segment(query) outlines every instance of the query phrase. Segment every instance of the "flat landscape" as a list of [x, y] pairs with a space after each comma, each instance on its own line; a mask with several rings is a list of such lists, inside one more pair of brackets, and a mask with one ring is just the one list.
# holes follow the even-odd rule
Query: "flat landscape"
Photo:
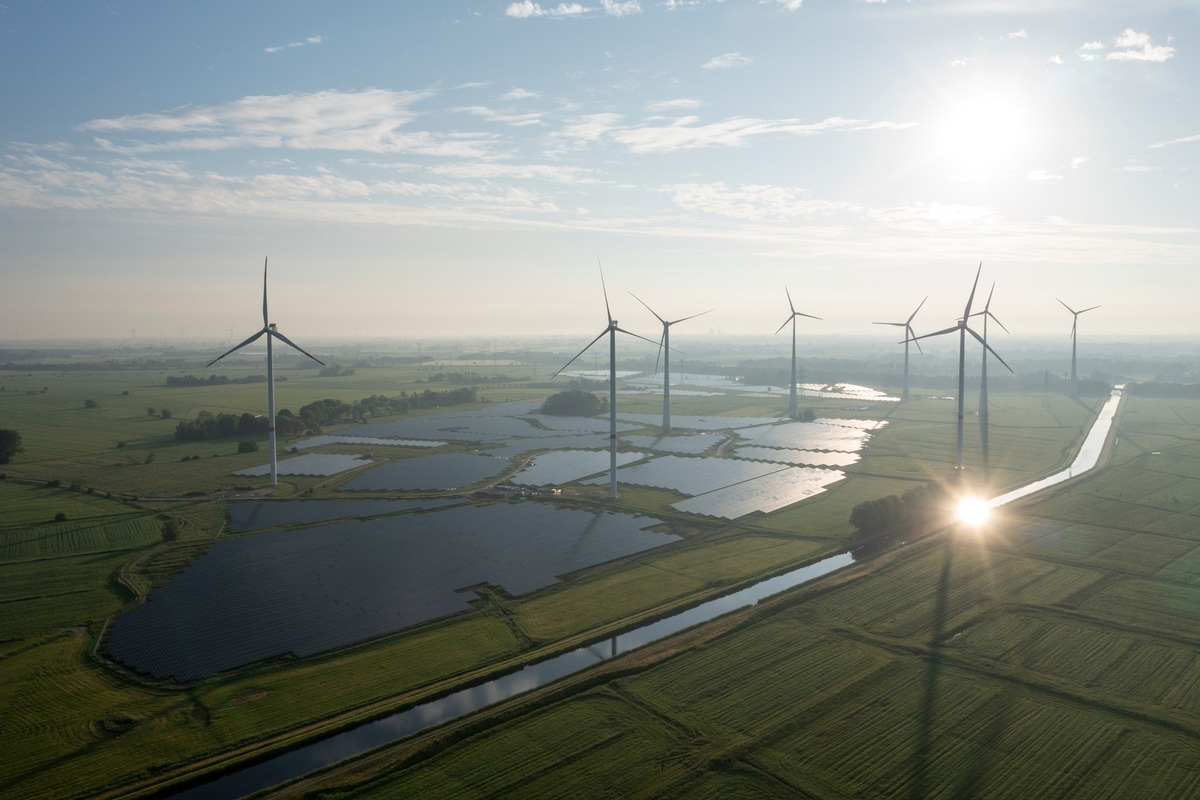
[[[623, 482], [617, 499], [606, 498], [604, 437], [590, 443], [600, 462], [579, 457], [607, 417], [534, 424], [523, 421], [556, 388], [530, 380], [534, 365], [506, 365], [501, 386], [481, 381], [474, 400], [445, 408], [376, 414], [327, 426], [310, 447], [311, 433], [284, 437], [280, 450], [368, 456], [371, 464], [330, 475], [284, 475], [273, 493], [266, 477], [234, 474], [264, 464], [264, 450], [237, 453], [242, 435], [201, 442], [176, 440], [174, 426], [203, 412], [257, 413], [263, 384], [166, 388], [171, 371], [131, 366], [82, 374], [6, 371], [0, 401], [6, 425], [21, 431], [25, 451], [3, 468], [0, 555], [0, 668], [5, 758], [0, 783], [4, 797], [153, 796], [584, 644], [849, 547], [855, 505], [949, 478], [955, 446], [954, 402], [928, 389], [910, 403], [822, 395], [800, 398], [817, 422], [786, 421], [786, 395], [710, 392], [673, 398], [676, 437], [703, 436], [704, 449], [659, 440], [652, 419], [662, 395], [621, 395], [622, 456], [660, 464], [757, 465], [698, 485]], [[980, 532], [950, 527], [744, 611], [612, 661], [522, 699], [411, 739], [277, 792], [329, 796], [662, 795], [695, 796], [1028, 796], [1031, 787], [1052, 787], [1047, 795], [1126, 796], [1119, 788], [1152, 787], [1151, 797], [1192, 792], [1200, 718], [1200, 670], [1189, 618], [1200, 547], [1194, 532], [1200, 402], [1131, 395], [1125, 401], [1108, 467], [1005, 509]], [[121, 665], [106, 648], [115, 629], [229, 545], [281, 542], [289, 559], [334, 536], [339, 574], [387, 572], [386, 563], [354, 562], [359, 533], [414, 530], [432, 547], [440, 519], [470, 511], [484, 527], [522, 508], [644, 521], [657, 543], [581, 562], [569, 543], [560, 569], [531, 583], [511, 565], [463, 583], [458, 608], [308, 650], [292, 645], [181, 679]], [[1008, 391], [994, 394], [987, 463], [970, 426], [965, 458], [975, 491], [995, 495], [1068, 465], [1104, 398]], [[429, 383], [430, 367], [394, 365], [329, 379], [297, 369], [278, 388], [280, 407], [450, 388]], [[793, 469], [826, 469], [841, 476], [809, 499], [727, 517], [683, 510], [687, 496]], [[377, 468], [454, 455], [490, 457], [504, 465], [454, 487], [411, 482], [343, 490]], [[828, 438], [824, 468], [736, 458], [741, 446], [799, 453], [787, 443], [833, 429], [869, 432], [859, 446]], [[208, 586], [229, 609], [280, 588], [283, 573], [264, 569]], [[557, 481], [519, 478], [532, 456], [561, 447], [574, 466]], [[432, 446], [380, 442], [419, 427], [453, 435]], [[287, 623], [299, 633], [326, 623], [310, 610]], [[480, 548], [457, 543], [441, 557], [465, 559]], [[353, 602], [373, 614], [369, 581]]]

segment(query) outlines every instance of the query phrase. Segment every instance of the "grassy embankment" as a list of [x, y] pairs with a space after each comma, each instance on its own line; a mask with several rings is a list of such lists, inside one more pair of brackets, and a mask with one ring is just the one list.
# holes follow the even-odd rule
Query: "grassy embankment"
[[1189, 797], [1200, 793], [1200, 638], [1194, 622], [1200, 596], [1200, 402], [1128, 398], [1120, 419], [1120, 436], [1111, 466], [1012, 507], [983, 533], [962, 529], [892, 553], [871, 564], [867, 577], [785, 597], [650, 666], [609, 662], [612, 677], [497, 719], [437, 732], [276, 793], [279, 797], [479, 797], [518, 793], [524, 797], [591, 796], [654, 797]]
[[[6, 512], [0, 568], [6, 612], [0, 654], [7, 753], [0, 784], [6, 797], [90, 795], [106, 787], [129, 787], [236, 749], [244, 755], [310, 734], [320, 727], [375, 713], [529, 656], [532, 645], [564, 646], [590, 630], [621, 624], [737, 582], [775, 572], [838, 546], [848, 532], [848, 509], [859, 500], [904, 489], [927, 472], [897, 454], [953, 447], [953, 426], [942, 421], [943, 401], [863, 411], [844, 401], [820, 402], [818, 413], [830, 415], [892, 414], [894, 423], [879, 433], [867, 459], [850, 470], [860, 475], [814, 501], [742, 524], [684, 525], [688, 543], [631, 560], [617, 568], [596, 570], [529, 598], [497, 598], [478, 612], [302, 662], [283, 658], [184, 687], [145, 684], [100, 665], [91, 653], [105, 619], [204, 546], [221, 530], [220, 506], [200, 500], [149, 502], [147, 496], [180, 497], [190, 491], [266, 484], [264, 479], [230, 478], [228, 472], [263, 462], [262, 454], [232, 455], [235, 442], [177, 443], [169, 437], [176, 421], [200, 410], [254, 411], [262, 404], [262, 384], [184, 389], [161, 387], [167, 373], [98, 373], [92, 375], [32, 376], [46, 395], [2, 395], [5, 425], [22, 431], [27, 453], [7, 469], [8, 476], [63, 481], [59, 488], [2, 483]], [[411, 383], [412, 373], [363, 370], [351, 379], [295, 377], [280, 386], [280, 405], [294, 408], [324, 396], [347, 400], [430, 387]], [[1047, 425], [1010, 469], [1035, 475], [1058, 466], [1087, 415], [1085, 409], [1052, 399]], [[690, 398], [674, 407], [676, 414], [750, 413], [738, 399]], [[670, 493], [627, 489], [616, 506], [629, 510], [665, 510]], [[1013, 442], [1030, 439], [1024, 427], [1002, 435], [1002, 414], [993, 411], [992, 455], [1020, 450]], [[158, 542], [163, 512], [183, 521], [182, 539], [169, 547]], [[289, 479], [282, 493], [314, 488], [319, 496], [329, 490], [327, 479]], [[1014, 421], [1036, 415], [1042, 399], [1012, 399]], [[484, 396], [498, 401], [531, 390], [485, 389]], [[171, 407], [174, 420], [154, 419], [146, 407]], [[136, 503], [98, 496], [108, 491], [140, 495]], [[924, 421], [930, 427], [908, 443], [903, 438]], [[100, 408], [84, 408], [85, 398], [97, 399]], [[386, 458], [408, 455], [384, 447]], [[640, 398], [649, 413], [661, 406]], [[942, 468], [930, 457], [928, 472]], [[17, 378], [4, 376], [10, 392]], [[51, 522], [60, 510], [68, 520]]]

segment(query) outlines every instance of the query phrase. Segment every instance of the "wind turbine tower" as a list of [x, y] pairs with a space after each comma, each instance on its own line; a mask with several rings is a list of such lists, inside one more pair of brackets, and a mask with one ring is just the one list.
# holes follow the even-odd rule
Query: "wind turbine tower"
[[1066, 304], [1060, 299], [1057, 300], [1073, 314], [1073, 321], [1071, 330], [1072, 346], [1071, 371], [1071, 398], [1078, 398], [1077, 375], [1077, 363], [1076, 359], [1077, 351], [1077, 324], [1078, 316], [1089, 311], [1100, 307], [1099, 305], [1076, 311]]
[[986, 351], [990, 352], [1012, 373], [1012, 369], [1004, 361], [979, 334], [969, 327], [968, 322], [972, 315], [971, 310], [982, 266], [981, 262], [962, 316], [954, 326], [915, 338], [923, 339], [958, 331], [960, 338], [957, 420], [956, 469], [960, 475], [964, 467], [963, 460], [964, 398], [965, 388], [965, 348], [966, 334], [969, 333], [982, 344]]
[[653, 341], [619, 327], [618, 321], [612, 317], [601, 267], [600, 273], [606, 309], [607, 325], [596, 337], [553, 375], [552, 379], [561, 373], [588, 350], [594, 344], [607, 334], [609, 339], [610, 378], [609, 385], [610, 438], [610, 478], [609, 497], [613, 499], [617, 498], [617, 480], [616, 476], [617, 462], [616, 403], [616, 358], [615, 335], [618, 331], [653, 344]]
[[[898, 326], [904, 328], [906, 337], [904, 341], [904, 374], [902, 400], [906, 402], [909, 398], [909, 342], [915, 342], [915, 333], [910, 324], [928, 297], [926, 296], [905, 322], [877, 322], [873, 324], [881, 325]], [[923, 352], [918, 342], [918, 350]]]
[[790, 296], [790, 291], [785, 287], [791, 314], [774, 333], [778, 334], [790, 322], [792, 326], [791, 365], [789, 416], [794, 419], [797, 415], [797, 386], [796, 337], [796, 317], [805, 317], [819, 320], [822, 318], [797, 312]]
[[272, 340], [276, 338], [324, 367], [323, 362], [301, 348], [277, 330], [276, 325], [268, 321], [267, 282], [267, 258], [264, 262], [263, 297], [263, 328], [206, 365], [210, 367], [226, 356], [252, 343], [263, 336], [267, 335], [267, 374], [269, 417], [268, 421], [270, 477], [272, 485], [277, 485], [278, 481], [276, 435], [276, 419], [274, 393], [273, 358]]
[[712, 309], [679, 319], [669, 321], [660, 316], [647, 304], [631, 292], [630, 294], [661, 322], [663, 330], [659, 345], [659, 354], [663, 363], [664, 379], [663, 400], [662, 435], [667, 435], [671, 432], [670, 413], [670, 378], [669, 367], [670, 351], [669, 336], [670, 326], [711, 312]]

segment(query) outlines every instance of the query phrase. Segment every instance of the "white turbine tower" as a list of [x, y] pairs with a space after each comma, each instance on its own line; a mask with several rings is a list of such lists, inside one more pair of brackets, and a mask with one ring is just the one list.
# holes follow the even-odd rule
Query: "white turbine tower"
[[971, 309], [983, 263], [980, 263], [974, 283], [962, 316], [954, 326], [915, 338], [923, 339], [957, 331], [960, 335], [959, 373], [958, 382], [957, 427], [956, 469], [960, 475], [963, 468], [963, 447], [965, 368], [965, 346], [966, 334], [969, 333], [982, 344], [986, 351], [990, 352], [1012, 373], [1012, 369], [981, 336], [967, 325], [972, 314]]
[[324, 363], [297, 345], [277, 330], [275, 324], [269, 322], [268, 317], [267, 290], [267, 258], [264, 262], [263, 297], [263, 325], [262, 329], [209, 363], [208, 368], [226, 356], [252, 343], [263, 336], [267, 335], [267, 371], [269, 418], [268, 422], [270, 474], [271, 484], [277, 485], [276, 419], [274, 393], [273, 356], [272, 339], [276, 338], [323, 366]]
[[1071, 398], [1078, 398], [1077, 381], [1076, 357], [1077, 351], [1077, 324], [1078, 316], [1089, 311], [1100, 307], [1099, 305], [1076, 311], [1066, 304], [1060, 299], [1057, 300], [1073, 314], [1073, 321], [1071, 330], [1072, 346], [1071, 371]]
[[776, 331], [776, 335], [791, 321], [792, 329], [791, 370], [789, 416], [794, 419], [797, 415], [796, 337], [796, 317], [805, 317], [819, 320], [822, 318], [797, 312], [790, 296], [790, 291], [785, 287], [791, 313]]
[[600, 273], [606, 308], [607, 325], [599, 334], [551, 377], [555, 377], [561, 373], [598, 341], [607, 334], [609, 338], [609, 351], [610, 367], [609, 386], [610, 440], [610, 481], [609, 498], [617, 498], [617, 481], [616, 477], [617, 461], [616, 406], [616, 356], [615, 335], [618, 331], [653, 344], [653, 341], [619, 327], [617, 320], [612, 317], [601, 267]]
[[[905, 322], [878, 322], [872, 323], [879, 325], [898, 326], [904, 328], [906, 337], [904, 343], [905, 347], [904, 354], [904, 376], [902, 396], [902, 400], [909, 400], [909, 342], [915, 342], [915, 333], [912, 328], [911, 323], [928, 297], [926, 296]], [[918, 350], [923, 352], [918, 342]]]
[[647, 304], [631, 292], [629, 293], [662, 323], [663, 331], [659, 345], [659, 356], [662, 360], [664, 373], [663, 408], [662, 434], [667, 435], [671, 432], [670, 413], [670, 383], [669, 360], [670, 347], [669, 338], [670, 326], [711, 312], [712, 309], [679, 319], [669, 321], [660, 316]]

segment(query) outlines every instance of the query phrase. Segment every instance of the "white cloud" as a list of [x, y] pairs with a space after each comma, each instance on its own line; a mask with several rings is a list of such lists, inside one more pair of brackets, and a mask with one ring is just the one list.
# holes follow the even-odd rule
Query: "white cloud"
[[1083, 43], [1080, 47], [1080, 49], [1085, 51], [1092, 50], [1102, 50], [1106, 48], [1106, 46], [1103, 42], [1097, 41]]
[[282, 51], [287, 49], [303, 47], [309, 45], [322, 44], [322, 37], [319, 35], [308, 37], [302, 41], [292, 42], [283, 46], [267, 47], [263, 49], [266, 53], [271, 54]]
[[506, 16], [517, 18], [526, 18], [547, 16], [552, 17], [563, 17], [578, 16], [585, 13], [586, 9], [580, 3], [561, 3], [551, 8], [543, 8], [540, 4], [527, 0], [510, 4], [505, 11]]
[[401, 130], [418, 116], [410, 107], [429, 96], [427, 92], [398, 92], [383, 90], [354, 92], [327, 91], [305, 94], [247, 97], [225, 103], [183, 107], [163, 112], [93, 120], [80, 127], [84, 130], [110, 134], [148, 134], [149, 140], [116, 143], [106, 138], [96, 140], [100, 146], [115, 152], [148, 152], [178, 150], [220, 150], [240, 147], [377, 152], [410, 152], [434, 155], [483, 157], [490, 154], [490, 135], [475, 133], [436, 133]]
[[1158, 167], [1139, 165], [1128, 165], [1118, 169], [1122, 172], [1137, 173], [1159, 172], [1162, 170]]
[[1049, 62], [1056, 65], [1061, 65], [1065, 62], [1060, 56], [1056, 54], [1049, 58]]
[[739, 52], [732, 52], [715, 57], [704, 63], [701, 67], [705, 71], [718, 70], [724, 70], [744, 66], [752, 63], [752, 59], [743, 55]]
[[665, 125], [647, 125], [623, 128], [611, 127], [606, 133], [614, 140], [625, 145], [634, 153], [650, 153], [716, 147], [736, 147], [745, 145], [753, 137], [769, 134], [786, 134], [802, 136], [811, 136], [829, 132], [842, 132], [910, 128], [912, 123], [873, 122], [835, 117], [815, 123], [803, 123], [798, 120], [768, 120], [753, 118], [731, 118], [720, 122], [698, 125], [696, 116], [685, 116]]
[[1013, 32], [1008, 33], [1009, 38], [1018, 39], [1023, 39], [1028, 38], [1029, 35], [1026, 29], [1023, 28]]
[[596, 141], [615, 128], [622, 118], [619, 114], [608, 112], [581, 116], [574, 121], [566, 124], [559, 135], [566, 138], [586, 142]]
[[675, 204], [685, 211], [707, 213], [740, 220], [756, 220], [808, 218], [855, 210], [853, 205], [846, 203], [808, 199], [806, 191], [797, 188], [763, 185], [745, 185], [732, 190], [723, 182], [709, 183], [687, 183], [665, 187]]
[[1081, 157], [1076, 157], [1071, 160], [1070, 165], [1073, 170], [1077, 170], [1090, 160], [1089, 158], [1080, 156]]
[[1149, 145], [1150, 148], [1158, 149], [1172, 145], [1188, 143], [1200, 141], [1200, 134], [1169, 140], [1159, 142]]
[[1056, 180], [1063, 180], [1063, 175], [1052, 173], [1046, 170], [1039, 169], [1037, 170], [1032, 170], [1025, 175], [1025, 180], [1029, 182], [1042, 182]]
[[803, 0], [775, 0], [776, 3], [782, 8], [789, 11], [795, 11], [801, 8]]
[[536, 92], [523, 89], [519, 87], [515, 87], [503, 95], [503, 99], [510, 100], [533, 99], [539, 98], [540, 94]]
[[1162, 63], [1174, 56], [1175, 48], [1165, 45], [1152, 45], [1149, 34], [1127, 28], [1113, 41], [1114, 50], [1105, 56], [1106, 60], [1115, 61], [1144, 61]]
[[615, 0], [602, 0], [602, 7], [607, 15], [618, 17], [641, 13], [643, 11], [639, 0], [628, 0], [625, 2], [618, 2]]
[[702, 104], [699, 100], [688, 98], [678, 98], [674, 99], [647, 103], [646, 110], [653, 112], [658, 112], [674, 110], [688, 110], [700, 107]]
[[517, 127], [542, 124], [540, 112], [517, 113], [512, 111], [501, 111], [477, 105], [456, 108], [451, 110], [469, 114], [479, 117], [488, 121], [502, 123]]

